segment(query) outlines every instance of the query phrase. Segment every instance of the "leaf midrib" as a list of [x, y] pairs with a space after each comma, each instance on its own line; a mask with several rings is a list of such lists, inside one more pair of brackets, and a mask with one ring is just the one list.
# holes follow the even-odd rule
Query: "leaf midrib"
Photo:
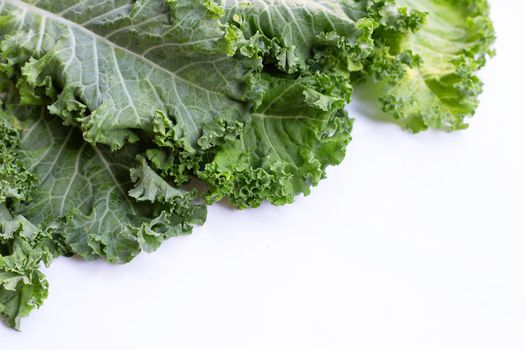
[[19, 0], [2, 0], [1, 2], [14, 6], [27, 11], [35, 13], [43, 18], [48, 18], [55, 21], [75, 29], [93, 36], [96, 40], [109, 46], [114, 49], [120, 50], [160, 70], [174, 78], [195, 88], [208, 93], [225, 96], [223, 93], [207, 89], [195, 83], [181, 77], [169, 70], [152, 61], [147, 58], [124, 47], [120, 46], [92, 31], [76, 23], [56, 14]]

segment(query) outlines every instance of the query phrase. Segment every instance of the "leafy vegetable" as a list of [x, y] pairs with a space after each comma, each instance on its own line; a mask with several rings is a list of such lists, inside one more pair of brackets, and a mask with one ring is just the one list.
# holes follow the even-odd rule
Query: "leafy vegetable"
[[[196, 173], [216, 186], [220, 178], [233, 176], [236, 183], [255, 181], [249, 171], [226, 169], [222, 160], [204, 166], [223, 147], [224, 141], [235, 142], [243, 125], [255, 119], [265, 119], [267, 125], [275, 116], [265, 117], [279, 92], [290, 86], [296, 91], [291, 94], [299, 110], [288, 114], [292, 117], [301, 116], [305, 98], [314, 107], [307, 114], [327, 119], [328, 114], [338, 114], [350, 96], [348, 71], [362, 68], [364, 59], [372, 50], [373, 22], [351, 6], [364, 7], [358, 2], [325, 1], [322, 6], [315, 2], [293, 6], [275, 1], [270, 8], [264, 1], [248, 6], [238, 1], [226, 1], [223, 9], [213, 2], [189, 1], [108, 2], [86, 1], [76, 3], [39, 1], [34, 4], [12, 0], [3, 2], [5, 16], [3, 33], [16, 33], [5, 37], [1, 48], [5, 61], [4, 70], [10, 78], [16, 77], [23, 104], [41, 104], [43, 99], [50, 99], [49, 112], [82, 129], [86, 141], [106, 144], [115, 150], [141, 139], [153, 140], [158, 147], [148, 152], [150, 160], [159, 166], [159, 158], [175, 159], [170, 165], [162, 164], [162, 170], [174, 177], [177, 183], [186, 182], [190, 173]], [[257, 158], [249, 163], [251, 169], [272, 179], [276, 190], [285, 193], [274, 202], [290, 202], [295, 193], [308, 192], [310, 178], [319, 179], [328, 162], [323, 161], [313, 168], [305, 158], [290, 166], [282, 164], [277, 167], [288, 176], [294, 176], [295, 188], [291, 188], [281, 175], [261, 165]], [[253, 203], [273, 197], [268, 191], [255, 189]], [[208, 198], [215, 199], [232, 192], [218, 186]], [[322, 138], [325, 132], [322, 121], [309, 142]], [[272, 157], [272, 151], [259, 149], [259, 158]], [[344, 150], [349, 138], [344, 137], [338, 148]], [[294, 26], [284, 25], [288, 16], [294, 19]], [[302, 77], [301, 94], [295, 81]], [[309, 128], [305, 123], [296, 123], [298, 129]], [[326, 90], [340, 89], [341, 95]], [[287, 143], [294, 147], [294, 140]], [[249, 147], [245, 152], [254, 153]]]
[[[11, 327], [20, 328], [20, 319], [41, 305], [47, 294], [47, 282], [38, 268], [59, 256], [77, 255], [85, 259], [104, 259], [113, 263], [126, 263], [142, 251], [153, 252], [167, 238], [191, 232], [193, 226], [205, 223], [206, 205], [226, 197], [238, 208], [256, 207], [265, 201], [280, 205], [292, 202], [296, 194], [306, 194], [325, 177], [326, 167], [342, 162], [351, 139], [352, 121], [343, 108], [351, 99], [355, 85], [372, 76], [383, 108], [410, 130], [419, 131], [429, 127], [450, 130], [466, 127], [464, 118], [474, 113], [481, 84], [475, 73], [484, 64], [494, 37], [485, 0], [413, 0], [253, 0], [148, 0], [0, 0], [0, 313]], [[207, 193], [198, 193], [193, 184], [196, 178], [209, 186]]]
[[[111, 152], [107, 146], [94, 146], [84, 141], [76, 128], [63, 126], [56, 120], [50, 119], [45, 109], [17, 111], [18, 118], [10, 122], [22, 130], [19, 156], [31, 169], [36, 182], [29, 201], [6, 202], [3, 206], [2, 233], [5, 247], [2, 252], [4, 266], [0, 264], [1, 271], [9, 272], [14, 271], [19, 273], [30, 272], [31, 280], [24, 279], [24, 284], [33, 285], [41, 276], [36, 269], [46, 250], [39, 245], [43, 239], [45, 245], [57, 245], [56, 255], [70, 255], [75, 254], [87, 259], [102, 257], [111, 262], [121, 263], [128, 262], [142, 250], [153, 251], [167, 238], [190, 232], [193, 224], [203, 224], [205, 217], [205, 207], [195, 202], [196, 191], [188, 192], [175, 188], [154, 172], [144, 158], [136, 158], [136, 147], [130, 146], [117, 152]], [[15, 283], [9, 274], [4, 287], [9, 290], [7, 283]], [[47, 253], [46, 262], [50, 261], [56, 254]], [[6, 313], [10, 323], [14, 322], [11, 314]], [[12, 269], [19, 264], [24, 264], [18, 269]], [[35, 291], [41, 292], [45, 284]]]
[[[492, 24], [488, 16], [488, 4], [482, 0], [398, 0], [397, 5], [400, 11], [405, 11], [406, 7], [419, 10], [420, 19], [412, 23], [408, 34], [394, 40], [390, 37], [383, 41], [371, 61], [370, 70], [375, 79], [380, 81], [376, 88], [380, 91], [380, 102], [383, 110], [399, 120], [403, 126], [412, 131], [416, 132], [431, 128], [447, 130], [455, 130], [467, 128], [465, 118], [473, 115], [478, 105], [478, 97], [482, 90], [482, 84], [475, 73], [485, 65], [487, 56], [492, 54], [491, 45], [495, 38]], [[381, 35], [389, 31], [388, 26], [383, 26], [377, 34]]]
[[242, 208], [259, 206], [263, 200], [268, 200], [275, 204], [284, 204], [292, 202], [297, 193], [309, 193], [311, 186], [317, 184], [325, 175], [324, 170], [329, 165], [340, 163], [344, 158], [346, 146], [350, 141], [352, 122], [342, 109], [345, 103], [345, 99], [336, 85], [323, 75], [315, 75], [311, 77], [302, 77], [292, 82], [279, 79], [274, 80], [261, 105], [256, 109], [251, 123], [246, 126], [239, 138], [226, 142], [215, 157], [213, 161], [205, 166], [205, 170], [199, 173], [199, 177], [213, 186], [208, 198], [211, 202], [227, 196], [235, 206]]
[[42, 261], [49, 263], [52, 254], [42, 242], [44, 241], [43, 233], [23, 217], [13, 217], [6, 204], [8, 201], [19, 200], [28, 200], [36, 179], [20, 159], [22, 155], [20, 141], [17, 131], [6, 123], [4, 114], [0, 114], [0, 252], [0, 314], [6, 317], [9, 326], [19, 328], [21, 318], [29, 315], [32, 309], [41, 305], [47, 294], [47, 283], [38, 269]]

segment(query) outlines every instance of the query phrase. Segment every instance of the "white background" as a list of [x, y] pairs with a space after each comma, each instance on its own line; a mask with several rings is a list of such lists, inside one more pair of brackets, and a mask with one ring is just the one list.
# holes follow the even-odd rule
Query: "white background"
[[350, 110], [356, 121], [354, 137], [346, 162], [329, 170], [329, 177], [306, 198], [299, 198], [295, 204], [282, 208], [268, 206], [238, 213], [220, 205], [210, 209], [208, 222], [191, 236], [169, 240], [157, 253], [140, 256], [128, 266], [110, 266], [101, 262], [84, 262], [74, 259], [59, 259], [46, 271], [50, 284], [50, 296], [44, 306], [23, 322], [22, 334], [0, 326], [0, 348], [9, 350], [86, 349], [280, 350], [297, 349], [418, 350], [525, 349], [525, 38], [525, 2], [521, 0], [493, 0], [493, 16], [498, 34], [497, 55], [481, 73], [486, 86], [478, 113], [467, 131], [452, 134], [432, 132], [412, 136], [392, 124], [367, 118], [371, 112], [357, 102]]

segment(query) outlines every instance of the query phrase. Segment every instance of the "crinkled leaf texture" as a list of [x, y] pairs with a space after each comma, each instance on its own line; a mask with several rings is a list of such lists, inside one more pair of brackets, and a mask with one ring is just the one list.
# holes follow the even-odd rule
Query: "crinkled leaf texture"
[[41, 306], [48, 294], [48, 285], [43, 274], [38, 270], [42, 262], [49, 263], [55, 254], [46, 243], [50, 239], [45, 234], [24, 218], [20, 216], [13, 218], [4, 204], [0, 204], [0, 314], [6, 321], [8, 325], [16, 329], [20, 329], [20, 322], [23, 317], [27, 317], [34, 308]]
[[51, 256], [50, 252], [42, 243], [44, 234], [23, 217], [13, 217], [7, 206], [7, 202], [29, 199], [31, 191], [37, 180], [22, 161], [19, 133], [6, 122], [4, 114], [0, 114], [0, 314], [6, 321], [9, 326], [19, 329], [21, 318], [26, 316], [36, 307], [40, 306], [47, 295], [47, 283], [42, 275], [38, 270], [40, 262], [44, 260], [49, 261]]
[[35, 179], [33, 175], [22, 161], [20, 152], [21, 152], [20, 138], [18, 132], [10, 126], [5, 117], [1, 115], [4, 111], [0, 111], [0, 203], [5, 203], [8, 199], [15, 200], [27, 200], [30, 192], [34, 185]]
[[383, 108], [414, 132], [430, 127], [453, 130], [465, 127], [464, 118], [474, 112], [481, 84], [474, 74], [484, 63], [494, 36], [485, 0], [222, 0], [0, 0], [0, 198], [0, 313], [13, 328], [47, 297], [47, 283], [38, 268], [60, 255], [78, 255], [86, 259], [102, 258], [115, 263], [126, 263], [142, 251], [153, 251], [167, 238], [186, 233], [206, 219], [205, 206], [197, 201], [197, 192], [180, 189], [195, 176], [211, 185], [206, 197], [209, 203], [228, 197], [239, 208], [256, 207], [266, 200], [278, 205], [291, 202], [297, 194], [305, 194], [324, 177], [327, 166], [340, 163], [345, 155], [353, 124], [344, 111], [356, 83], [371, 75], [377, 80]]
[[335, 165], [342, 161], [351, 138], [352, 121], [342, 109], [345, 101], [340, 89], [346, 85], [331, 85], [330, 80], [321, 74], [310, 77], [301, 77], [294, 81], [273, 79], [269, 92], [257, 110], [251, 123], [245, 127], [240, 137], [225, 144], [214, 159], [199, 176], [212, 185], [208, 199], [214, 201], [227, 195], [233, 204], [240, 208], [257, 207], [266, 199], [277, 205], [290, 203], [298, 192], [308, 194], [312, 185], [316, 185], [325, 175], [325, 170], [328, 165]]
[[259, 0], [247, 2], [240, 0], [226, 0], [224, 5], [226, 16], [229, 20], [226, 37], [233, 51], [245, 56], [263, 56], [265, 65], [273, 65], [281, 71], [288, 73], [300, 72], [307, 73], [312, 71], [313, 66], [318, 69], [334, 68], [335, 62], [345, 75], [347, 70], [357, 70], [362, 68], [363, 59], [369, 55], [374, 47], [370, 35], [376, 25], [375, 21], [371, 19], [366, 9], [372, 2], [381, 8], [382, 1], [336, 0]]
[[[152, 170], [145, 158], [139, 155], [139, 145], [129, 145], [118, 151], [112, 151], [106, 146], [95, 146], [83, 140], [82, 135], [76, 127], [63, 126], [60, 120], [49, 116], [46, 107], [38, 108], [18, 108], [12, 113], [1, 113], [1, 120], [8, 141], [3, 140], [2, 145], [12, 145], [10, 152], [16, 155], [20, 163], [15, 163], [21, 178], [12, 180], [15, 190], [6, 190], [3, 181], [0, 192], [12, 194], [0, 206], [0, 313], [5, 316], [9, 325], [18, 328], [21, 317], [27, 316], [33, 308], [41, 305], [47, 294], [47, 284], [38, 269], [41, 262], [49, 263], [55, 256], [76, 254], [86, 259], [102, 258], [115, 263], [126, 263], [142, 251], [150, 252], [158, 248], [162, 241], [171, 237], [191, 232], [193, 225], [203, 223], [206, 216], [205, 206], [196, 202], [196, 191], [187, 192], [174, 187]], [[22, 180], [29, 182], [22, 193], [17, 184]]]
[[153, 135], [153, 119], [162, 117], [170, 119], [174, 126], [172, 142], [185, 151], [193, 154], [206, 126], [215, 125], [219, 119], [226, 124], [246, 118], [245, 105], [233, 102], [246, 100], [245, 76], [258, 62], [253, 60], [231, 59], [226, 55], [226, 45], [216, 9], [199, 1], [101, 1], [97, 0], [79, 1], [34, 1], [4, 0], [0, 2], [3, 19], [0, 33], [4, 36], [0, 48], [5, 61], [3, 70], [12, 75], [20, 74], [18, 82], [24, 104], [39, 103], [43, 95], [52, 100], [49, 111], [69, 123], [80, 127], [86, 140], [109, 145], [114, 150], [139, 140], [139, 133]]
[[[308, 117], [317, 126], [313, 129], [304, 117], [294, 118], [295, 132], [320, 141], [330, 133], [327, 121], [342, 115], [343, 101], [348, 103], [351, 89], [347, 80], [340, 96], [326, 91], [326, 87], [349, 79], [349, 72], [362, 69], [364, 60], [373, 50], [372, 34], [376, 22], [366, 17], [366, 1], [318, 1], [225, 1], [221, 6], [218, 1], [182, 0], [121, 1], [79, 0], [60, 1], [42, 0], [1, 0], [0, 6], [3, 17], [0, 23], [2, 70], [10, 79], [16, 80], [22, 103], [30, 105], [48, 104], [49, 114], [80, 128], [84, 139], [93, 144], [104, 144], [116, 150], [141, 140], [155, 144], [146, 154], [155, 169], [179, 184], [186, 182], [192, 174], [198, 174], [214, 186], [225, 173], [212, 163], [221, 163], [232, 143], [239, 142], [241, 134], [252, 134], [263, 118], [269, 129], [279, 127], [273, 115], [265, 116], [266, 111], [273, 112], [267, 105], [279, 104], [277, 90], [290, 85], [297, 91], [296, 81], [316, 80], [322, 73], [323, 84], [301, 83], [303, 92], [294, 91], [286, 96], [296, 99], [290, 103], [296, 107], [308, 99]], [[316, 156], [303, 154], [301, 160], [294, 162], [295, 172], [283, 163], [277, 173], [261, 165], [259, 158], [271, 157], [271, 148], [260, 148], [248, 167], [258, 173], [271, 172], [270, 176], [277, 177], [272, 188], [285, 194], [279, 199], [270, 198], [267, 186], [252, 188], [255, 204], [267, 198], [277, 203], [289, 202], [295, 194], [309, 191], [310, 186], [317, 183], [326, 166], [337, 162], [311, 159]], [[207, 198], [218, 199], [220, 194], [237, 197], [235, 192], [220, 188]], [[246, 181], [246, 173], [228, 171], [238, 184]], [[328, 106], [321, 106], [326, 99], [339, 101]], [[300, 150], [292, 149], [289, 157], [296, 158]], [[288, 176], [293, 176], [294, 190], [290, 190]], [[290, 115], [302, 115], [302, 111], [290, 111]], [[295, 148], [296, 142], [282, 141]], [[253, 153], [255, 149], [249, 147], [244, 152]], [[346, 141], [339, 143], [340, 148], [346, 147]]]
[[396, 4], [397, 10], [404, 13], [412, 12], [412, 20], [407, 32], [397, 39], [384, 40], [384, 33], [388, 32], [386, 24], [380, 31], [384, 46], [378, 45], [370, 69], [376, 80], [380, 82], [377, 86], [380, 91], [380, 100], [383, 110], [399, 120], [404, 127], [414, 132], [432, 128], [450, 131], [467, 128], [465, 118], [473, 115], [478, 105], [478, 97], [482, 90], [482, 84], [476, 74], [479, 69], [484, 66], [487, 56], [492, 55], [491, 46], [495, 38], [494, 32], [486, 0], [397, 0]]
[[141, 152], [138, 146], [130, 145], [118, 151], [112, 151], [106, 146], [94, 146], [84, 141], [80, 132], [74, 127], [63, 126], [58, 119], [49, 117], [44, 107], [36, 110], [17, 111], [17, 121], [22, 131], [22, 147], [25, 157], [38, 182], [31, 194], [32, 200], [28, 202], [17, 202], [13, 207], [13, 214], [23, 216], [33, 223], [45, 229], [50, 228], [59, 235], [70, 252], [88, 259], [102, 257], [111, 262], [121, 263], [128, 262], [142, 250], [152, 251], [166, 238], [190, 232], [193, 224], [202, 224], [205, 218], [205, 207], [195, 203], [196, 191], [188, 192], [175, 188], [154, 172], [144, 158], [136, 156]]
[[[194, 173], [212, 185], [209, 201], [230, 195], [239, 207], [256, 206], [266, 198], [279, 205], [291, 201], [295, 193], [305, 193], [324, 176], [325, 166], [341, 161], [352, 123], [341, 110], [352, 94], [348, 72], [361, 68], [365, 58], [372, 52], [371, 34], [375, 24], [367, 20], [360, 2], [341, 3], [337, 1], [303, 2], [258, 1], [251, 4], [235, 1], [218, 2], [193, 0], [105, 1], [0, 0], [0, 44], [2, 85], [11, 96], [3, 102], [8, 112], [1, 119], [10, 128], [5, 138], [16, 143], [17, 155], [8, 149], [0, 171], [6, 174], [0, 193], [6, 215], [1, 224], [4, 229], [1, 271], [6, 273], [2, 311], [12, 325], [43, 301], [47, 287], [37, 267], [55, 256], [75, 254], [87, 259], [102, 258], [119, 263], [128, 262], [141, 251], [154, 251], [164, 239], [191, 231], [192, 225], [204, 222], [206, 208], [195, 202], [196, 192], [177, 189]], [[14, 270], [6, 262], [35, 255], [30, 269]], [[232, 177], [233, 187], [223, 188], [222, 178]], [[286, 17], [295, 22], [293, 27], [283, 26]], [[234, 166], [241, 157], [244, 168]]]
[[198, 175], [212, 186], [207, 200], [214, 201], [227, 197], [238, 208], [256, 207], [266, 200], [278, 205], [292, 202], [296, 194], [305, 194], [324, 177], [326, 166], [340, 163], [344, 157], [347, 146], [351, 139], [350, 135], [352, 124], [342, 109], [350, 100], [352, 89], [350, 82], [350, 73], [363, 68], [363, 64], [373, 49], [372, 34], [377, 23], [367, 16], [366, 1], [254, 1], [249, 3], [240, 1], [225, 1], [226, 16], [232, 20], [227, 31], [230, 48], [237, 56], [260, 57], [265, 66], [257, 85], [264, 90], [252, 111], [251, 120], [243, 129], [239, 137], [225, 142], [211, 162], [205, 165]]

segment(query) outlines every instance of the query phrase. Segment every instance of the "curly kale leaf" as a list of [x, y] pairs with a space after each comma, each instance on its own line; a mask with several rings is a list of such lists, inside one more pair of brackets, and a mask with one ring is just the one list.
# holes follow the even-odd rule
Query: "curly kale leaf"
[[30, 192], [35, 184], [35, 176], [30, 172], [22, 161], [21, 150], [21, 144], [19, 134], [16, 129], [12, 128], [6, 121], [5, 116], [0, 115], [0, 203], [5, 203], [8, 199], [13, 200], [28, 200]]
[[0, 26], [0, 51], [3, 58], [2, 70], [11, 77], [17, 77], [23, 104], [37, 104], [48, 103], [51, 114], [60, 117], [69, 124], [79, 125], [87, 142], [109, 145], [113, 149], [119, 149], [127, 143], [137, 142], [141, 136], [153, 134], [153, 119], [160, 114], [171, 120], [174, 126], [172, 141], [182, 150], [193, 154], [198, 148], [198, 140], [202, 137], [205, 126], [214, 125], [219, 118], [227, 123], [246, 120], [247, 105], [234, 102], [247, 100], [249, 79], [246, 77], [253, 68], [259, 66], [258, 61], [246, 59], [231, 59], [226, 53], [226, 44], [219, 11], [208, 2], [186, 0], [180, 1], [101, 1], [97, 0], [79, 1], [38, 1], [2, 0], [0, 4], [2, 19]]
[[141, 251], [151, 252], [158, 248], [163, 241], [174, 236], [190, 233], [194, 225], [203, 223], [206, 216], [205, 206], [196, 202], [196, 192], [177, 189], [153, 171], [145, 159], [139, 155], [140, 146], [129, 145], [118, 151], [111, 151], [108, 146], [92, 145], [84, 141], [78, 128], [62, 125], [58, 119], [50, 117], [45, 108], [18, 108], [8, 113], [2, 111], [0, 122], [2, 152], [9, 148], [7, 155], [16, 154], [16, 160], [7, 172], [16, 177], [3, 179], [1, 190], [9, 195], [0, 204], [0, 312], [10, 326], [18, 328], [21, 318], [26, 316], [35, 308], [41, 305], [47, 295], [47, 283], [39, 269], [41, 263], [49, 264], [53, 258], [63, 255], [78, 255], [86, 259], [102, 258], [115, 263], [124, 263], [129, 261]]
[[266, 200], [278, 205], [292, 202], [295, 196], [300, 193], [309, 194], [311, 186], [316, 185], [325, 175], [325, 170], [328, 165], [336, 165], [342, 161], [351, 138], [352, 121], [342, 109], [345, 103], [345, 97], [351, 93], [351, 87], [342, 81], [337, 85], [325, 76], [320, 74], [312, 77], [299, 78], [294, 81], [283, 79], [271, 79], [269, 92], [256, 112], [251, 123], [244, 128], [240, 138], [226, 143], [211, 163], [207, 164], [205, 170], [199, 173], [199, 177], [207, 181], [212, 187], [208, 199], [215, 201], [227, 196], [234, 205], [240, 208], [256, 207]]
[[[210, 169], [242, 135], [252, 134], [275, 95], [274, 85], [289, 84], [297, 79], [301, 81], [316, 80], [320, 74], [326, 82], [317, 90], [316, 84], [308, 83], [308, 91], [291, 94], [295, 106], [305, 101], [306, 93], [311, 106], [318, 95], [349, 102], [349, 82], [344, 83], [343, 93], [338, 96], [324, 91], [326, 85], [335, 85], [350, 77], [350, 72], [362, 69], [366, 58], [373, 50], [372, 32], [378, 24], [367, 16], [367, 2], [330, 0], [316, 1], [288, 1], [260, 0], [251, 2], [182, 0], [176, 1], [102, 1], [1, 0], [0, 5], [3, 18], [0, 24], [0, 52], [3, 59], [0, 69], [9, 79], [15, 80], [22, 104], [47, 106], [50, 114], [81, 129], [83, 138], [92, 144], [106, 144], [114, 151], [128, 144], [144, 141], [154, 145], [146, 153], [148, 160], [157, 171], [177, 184], [185, 183], [194, 175]], [[296, 193], [305, 192], [321, 178], [327, 164], [337, 163], [322, 161], [315, 167], [307, 161], [294, 162], [295, 172], [286, 171], [285, 177], [294, 176], [294, 190], [290, 191], [287, 179], [276, 179], [272, 188], [286, 194], [286, 203]], [[308, 122], [290, 122], [297, 131], [313, 139], [326, 139], [327, 114], [340, 115], [344, 112], [309, 106], [308, 119], [317, 119], [314, 135]], [[270, 199], [265, 186], [252, 189], [257, 197]], [[249, 165], [259, 173], [267, 170], [259, 167], [258, 160]], [[216, 185], [214, 175], [201, 176]], [[381, 1], [369, 1], [381, 7]], [[342, 148], [348, 142], [339, 142]], [[345, 103], [338, 103], [340, 110]]]
[[325, 177], [326, 167], [341, 163], [351, 138], [353, 122], [343, 109], [352, 97], [353, 85], [372, 75], [382, 108], [414, 132], [431, 128], [454, 130], [466, 127], [465, 118], [475, 113], [482, 84], [475, 74], [484, 65], [495, 37], [486, 0], [150, 0], [0, 0], [0, 261], [0, 314], [11, 327], [19, 328], [21, 319], [44, 302], [48, 286], [39, 268], [59, 256], [78, 255], [86, 259], [101, 258], [113, 263], [126, 263], [142, 251], [153, 252], [165, 239], [187, 233], [206, 219], [206, 206], [198, 201], [197, 190], [181, 190], [194, 176], [210, 185], [206, 198], [208, 204], [226, 197], [238, 208], [257, 207], [265, 200], [277, 205], [291, 203], [297, 194], [306, 194]]
[[307, 194], [324, 177], [327, 166], [339, 164], [343, 159], [349, 142], [352, 123], [343, 110], [352, 95], [351, 73], [360, 70], [373, 49], [372, 34], [377, 24], [367, 14], [365, 2], [355, 1], [259, 1], [247, 2], [225, 1], [226, 16], [231, 20], [226, 34], [233, 55], [262, 59], [264, 68], [257, 85], [261, 90], [260, 98], [252, 110], [251, 121], [245, 125], [237, 138], [225, 140], [215, 156], [196, 174], [212, 186], [207, 200], [211, 202], [227, 197], [235, 206], [241, 208], [256, 207], [266, 200], [278, 205], [292, 202], [297, 193]]
[[0, 110], [0, 271], [0, 314], [9, 326], [19, 329], [21, 318], [28, 316], [33, 309], [40, 306], [47, 295], [47, 283], [42, 274], [38, 271], [40, 263], [44, 261], [49, 262], [52, 256], [51, 250], [44, 244], [45, 240], [42, 232], [23, 217], [13, 217], [9, 209], [10, 205], [16, 201], [26, 201], [30, 199], [30, 194], [36, 183], [37, 179], [24, 163], [20, 139], [18, 131], [8, 123], [4, 114]]
[[140, 153], [140, 147], [130, 145], [118, 151], [111, 151], [109, 147], [92, 145], [83, 140], [81, 133], [74, 127], [62, 126], [58, 119], [50, 117], [44, 109], [17, 111], [17, 122], [22, 131], [22, 146], [25, 156], [25, 161], [37, 178], [37, 184], [31, 195], [32, 201], [17, 202], [13, 207], [13, 214], [22, 216], [45, 230], [52, 229], [71, 253], [89, 259], [101, 257], [111, 262], [121, 263], [128, 262], [142, 250], [152, 251], [165, 239], [190, 232], [194, 224], [203, 224], [205, 217], [205, 209], [202, 204], [194, 203], [196, 191], [187, 192], [177, 189], [156, 174], [144, 159], [136, 156]]
[[226, 36], [232, 53], [238, 53], [242, 56], [263, 58], [265, 66], [271, 66], [285, 73], [308, 72], [321, 69], [327, 74], [327, 67], [333, 68], [335, 62], [341, 69], [340, 74], [346, 74], [350, 71], [362, 69], [364, 60], [371, 52], [373, 48], [371, 34], [376, 24], [365, 10], [366, 1], [317, 0], [313, 1], [295, 0], [288, 1], [260, 0], [247, 2], [240, 0], [226, 0], [224, 6], [229, 25]]
[[49, 263], [54, 256], [54, 250], [50, 249], [49, 242], [50, 238], [26, 219], [20, 216], [13, 218], [5, 205], [0, 203], [0, 314], [5, 320], [8, 325], [18, 330], [20, 329], [20, 322], [23, 317], [27, 317], [34, 309], [41, 306], [48, 294], [48, 284], [44, 276], [39, 270], [41, 263]]
[[396, 4], [399, 16], [413, 19], [402, 23], [409, 23], [405, 31], [400, 31], [396, 34], [385, 25], [379, 28], [377, 34], [380, 39], [368, 69], [378, 83], [377, 88], [380, 93], [380, 102], [383, 110], [401, 122], [404, 127], [414, 132], [433, 128], [451, 131], [467, 128], [466, 118], [473, 115], [478, 105], [478, 97], [482, 90], [482, 83], [476, 75], [477, 71], [485, 65], [487, 56], [492, 55], [491, 46], [495, 38], [494, 32], [486, 0], [422, 0], [418, 1], [398, 0]]

